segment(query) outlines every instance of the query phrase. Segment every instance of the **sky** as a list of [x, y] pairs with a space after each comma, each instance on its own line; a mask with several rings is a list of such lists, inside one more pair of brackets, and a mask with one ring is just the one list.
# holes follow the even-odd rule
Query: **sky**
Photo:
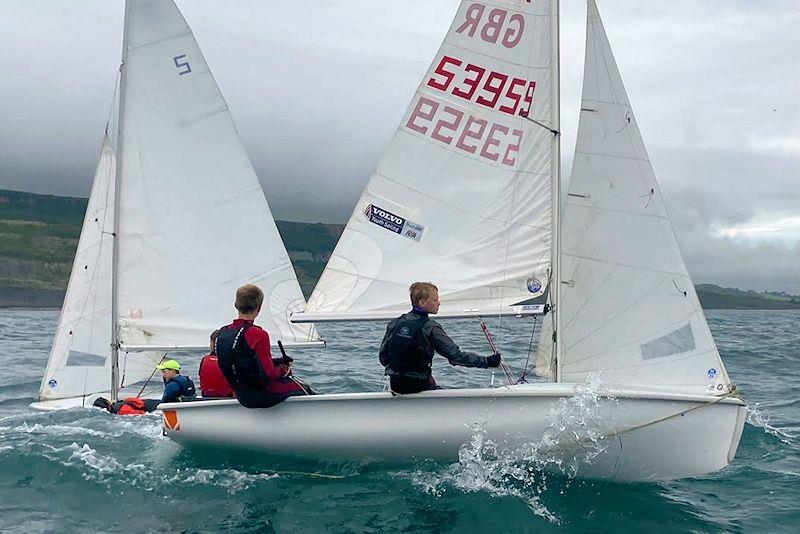
[[[693, 281], [760, 290], [800, 291], [800, 3], [795, 0], [674, 0], [667, 2], [631, 0], [598, 0], [599, 8]], [[177, 0], [199, 43], [225, 98], [277, 219], [345, 223], [452, 21], [459, 0], [405, 0], [396, 3], [367, 0]], [[2, 0], [0, 10], [0, 188], [87, 197], [112, 97], [120, 59], [123, 6], [122, 0]], [[564, 181], [568, 180], [576, 135], [583, 61], [585, 1], [561, 0], [562, 149]]]

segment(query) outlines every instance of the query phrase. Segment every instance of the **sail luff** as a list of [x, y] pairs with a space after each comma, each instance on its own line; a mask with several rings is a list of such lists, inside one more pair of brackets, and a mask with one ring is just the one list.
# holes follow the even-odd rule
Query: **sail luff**
[[555, 132], [553, 141], [552, 168], [552, 232], [551, 281], [549, 289], [554, 308], [552, 318], [553, 330], [554, 355], [556, 366], [553, 382], [559, 382], [561, 378], [561, 360], [562, 344], [559, 331], [560, 323], [561, 306], [559, 301], [561, 280], [560, 257], [561, 257], [560, 242], [561, 170], [560, 159], [561, 155], [560, 112], [560, 69], [559, 0], [551, 0], [551, 76], [552, 92], [554, 101], [552, 107], [552, 128]]
[[122, 54], [120, 70], [120, 81], [117, 126], [116, 169], [114, 180], [113, 226], [111, 235], [112, 239], [111, 282], [111, 385], [110, 389], [111, 397], [111, 402], [116, 402], [120, 383], [119, 376], [119, 330], [118, 326], [119, 314], [119, 278], [118, 274], [120, 246], [118, 235], [120, 216], [120, 179], [122, 175], [123, 148], [124, 138], [124, 113], [127, 88], [127, 78], [126, 74], [127, 66], [129, 28], [130, 20], [131, 0], [126, 0], [123, 27]]

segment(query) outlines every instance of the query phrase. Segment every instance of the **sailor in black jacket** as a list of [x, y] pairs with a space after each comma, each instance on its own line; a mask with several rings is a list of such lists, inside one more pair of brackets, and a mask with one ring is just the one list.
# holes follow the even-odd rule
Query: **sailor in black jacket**
[[498, 367], [500, 363], [500, 354], [494, 354], [488, 358], [470, 352], [462, 351], [444, 331], [439, 323], [429, 318], [429, 314], [437, 314], [440, 305], [437, 286], [427, 282], [416, 282], [409, 287], [413, 310], [389, 322], [380, 348], [379, 359], [389, 377], [392, 391], [399, 393], [413, 393], [437, 388], [431, 370], [434, 351], [447, 358], [451, 365], [482, 368]]

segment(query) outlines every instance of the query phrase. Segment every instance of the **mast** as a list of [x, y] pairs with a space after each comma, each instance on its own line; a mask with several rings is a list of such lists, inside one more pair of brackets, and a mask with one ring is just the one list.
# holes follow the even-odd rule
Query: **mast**
[[120, 383], [119, 374], [119, 339], [118, 320], [119, 316], [118, 303], [118, 285], [119, 241], [118, 237], [120, 213], [120, 187], [123, 153], [122, 155], [123, 135], [124, 111], [126, 88], [126, 66], [128, 54], [128, 39], [131, 2], [126, 0], [125, 5], [122, 50], [122, 60], [120, 68], [120, 83], [118, 113], [118, 126], [116, 150], [116, 166], [114, 180], [114, 207], [112, 237], [113, 241], [111, 273], [111, 389], [110, 394], [112, 403], [118, 401], [118, 391]]
[[560, 174], [560, 55], [559, 30], [559, 0], [551, 0], [550, 32], [551, 40], [551, 95], [554, 100], [551, 109], [551, 129], [555, 131], [551, 151], [552, 241], [551, 263], [552, 267], [552, 274], [550, 286], [552, 313], [554, 356], [556, 363], [553, 376], [554, 382], [560, 382], [561, 376], [562, 354], [559, 329], [561, 312], [560, 299], [560, 196], [561, 185]]

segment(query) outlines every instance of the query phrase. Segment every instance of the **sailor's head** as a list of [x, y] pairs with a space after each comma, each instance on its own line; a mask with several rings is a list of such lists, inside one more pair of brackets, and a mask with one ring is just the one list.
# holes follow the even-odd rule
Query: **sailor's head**
[[170, 359], [172, 360], [167, 360], [160, 364], [155, 367], [162, 371], [162, 375], [165, 380], [169, 380], [180, 374], [180, 365], [178, 361]]
[[251, 284], [247, 284], [237, 289], [236, 294], [235, 306], [240, 315], [245, 315], [255, 317], [260, 311], [264, 297], [262, 290], [256, 286]]
[[112, 403], [104, 397], [99, 397], [93, 402], [93, 407], [101, 408], [106, 410], [110, 412], [112, 411]]
[[425, 311], [431, 314], [437, 314], [440, 306], [438, 289], [435, 285], [429, 282], [415, 282], [409, 287], [410, 297], [412, 305]]
[[210, 335], [210, 340], [209, 338], [210, 346], [210, 351], [212, 354], [215, 353], [216, 345], [216, 340], [219, 334], [220, 330], [218, 329], [213, 331]]

